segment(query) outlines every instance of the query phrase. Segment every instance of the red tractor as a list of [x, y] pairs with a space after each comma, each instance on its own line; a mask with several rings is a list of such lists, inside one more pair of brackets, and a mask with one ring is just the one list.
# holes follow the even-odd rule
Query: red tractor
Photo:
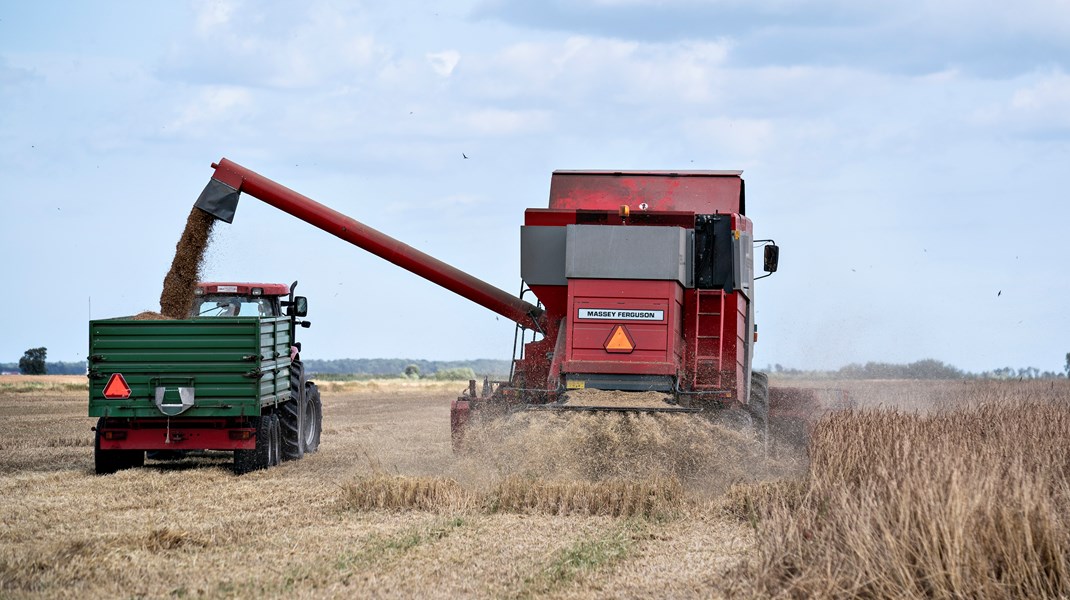
[[[528, 208], [521, 232], [521, 275], [525, 288], [518, 298], [228, 160], [222, 159], [195, 206], [231, 223], [242, 191], [461, 295], [517, 323], [520, 346], [508, 381], [487, 382], [478, 390], [475, 382], [452, 404], [451, 423], [455, 447], [461, 444], [466, 426], [476, 414], [495, 415], [523, 409], [556, 410], [676, 412], [702, 413], [747, 422], [765, 436], [769, 425], [769, 392], [766, 376], [751, 369], [755, 341], [753, 247], [762, 243], [765, 272], [776, 272], [779, 249], [771, 240], [754, 240], [751, 220], [747, 216], [741, 171], [554, 171], [548, 208]], [[568, 403], [569, 392], [580, 389], [661, 393], [663, 401], [656, 403], [603, 402]], [[803, 390], [794, 390], [791, 395], [773, 393], [784, 404], [811, 397]], [[536, 303], [522, 299], [530, 291]]]

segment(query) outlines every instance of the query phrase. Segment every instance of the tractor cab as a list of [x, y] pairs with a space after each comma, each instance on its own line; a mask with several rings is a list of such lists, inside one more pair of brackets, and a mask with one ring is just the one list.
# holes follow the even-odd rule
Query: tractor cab
[[[252, 283], [202, 282], [197, 285], [193, 304], [190, 310], [190, 318], [209, 317], [304, 317], [307, 313], [307, 299], [302, 296], [292, 296], [296, 282], [291, 286], [275, 283]], [[307, 327], [306, 322], [298, 322], [302, 326]]]
[[283, 284], [202, 282], [197, 285], [194, 302], [189, 317], [225, 317], [248, 316], [271, 317], [285, 316], [283, 305], [288, 304], [289, 288]]

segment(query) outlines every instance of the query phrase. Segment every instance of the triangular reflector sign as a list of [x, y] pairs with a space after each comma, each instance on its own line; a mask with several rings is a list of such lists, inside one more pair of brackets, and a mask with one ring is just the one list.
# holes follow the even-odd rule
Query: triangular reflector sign
[[104, 388], [103, 392], [103, 396], [108, 399], [125, 399], [130, 397], [131, 393], [131, 389], [123, 377], [120, 373], [113, 373]]
[[604, 347], [607, 352], [616, 353], [629, 353], [633, 351], [635, 345], [629, 334], [623, 325], [616, 325], [605, 343]]

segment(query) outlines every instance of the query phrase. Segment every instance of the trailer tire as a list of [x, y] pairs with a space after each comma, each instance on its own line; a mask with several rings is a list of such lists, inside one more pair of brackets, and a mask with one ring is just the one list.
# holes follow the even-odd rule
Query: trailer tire
[[307, 443], [305, 438], [302, 434], [306, 429], [304, 420], [307, 409], [308, 399], [305, 390], [302, 362], [295, 360], [290, 365], [290, 400], [282, 404], [280, 417], [281, 429], [281, 459], [288, 461], [301, 459], [306, 451]]
[[320, 393], [315, 383], [310, 382], [306, 382], [305, 395], [307, 401], [306, 406], [305, 420], [306, 426], [304, 431], [305, 445], [305, 453], [311, 453], [317, 452], [320, 444], [322, 429], [322, 403]]
[[97, 422], [94, 439], [94, 463], [95, 473], [99, 475], [116, 473], [118, 471], [143, 466], [145, 458], [145, 452], [136, 450], [102, 450], [100, 446], [101, 432], [105, 423], [104, 417], [100, 417]]
[[251, 425], [255, 430], [256, 439], [254, 449], [240, 449], [234, 451], [234, 472], [239, 475], [245, 474], [255, 470], [264, 469], [271, 465], [270, 447], [272, 443], [271, 415], [266, 415], [262, 417], [253, 417], [249, 419]]
[[282, 450], [281, 433], [281, 420], [277, 414], [273, 413], [269, 416], [270, 421], [269, 424], [271, 434], [270, 441], [268, 467], [276, 466], [282, 463], [282, 459], [281, 454]]
[[749, 401], [747, 408], [748, 412], [751, 416], [753, 426], [760, 441], [763, 445], [767, 445], [769, 438], [769, 407], [768, 376], [765, 372], [752, 371]]

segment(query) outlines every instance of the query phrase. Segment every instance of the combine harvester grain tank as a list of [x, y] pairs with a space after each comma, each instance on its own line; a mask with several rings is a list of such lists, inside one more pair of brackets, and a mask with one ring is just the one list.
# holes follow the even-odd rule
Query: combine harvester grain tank
[[[214, 174], [195, 205], [224, 222], [232, 223], [241, 193], [248, 194], [481, 305], [517, 323], [512, 372], [508, 381], [471, 383], [450, 409], [454, 447], [462, 446], [465, 429], [477, 418], [500, 416], [516, 410], [671, 412], [697, 413], [751, 426], [764, 437], [768, 430], [800, 432], [823, 408], [815, 391], [796, 388], [769, 388], [765, 374], [752, 370], [755, 341], [753, 248], [762, 247], [765, 274], [776, 272], [780, 249], [770, 240], [754, 240], [753, 224], [746, 214], [745, 187], [740, 171], [554, 171], [548, 208], [527, 208], [521, 233], [521, 276], [525, 287], [519, 298], [224, 158], [213, 165]], [[631, 402], [625, 392], [658, 397], [658, 402]], [[579, 390], [601, 390], [606, 395], [583, 393], [586, 402], [569, 401]], [[538, 302], [534, 304], [523, 299], [530, 292]]]

